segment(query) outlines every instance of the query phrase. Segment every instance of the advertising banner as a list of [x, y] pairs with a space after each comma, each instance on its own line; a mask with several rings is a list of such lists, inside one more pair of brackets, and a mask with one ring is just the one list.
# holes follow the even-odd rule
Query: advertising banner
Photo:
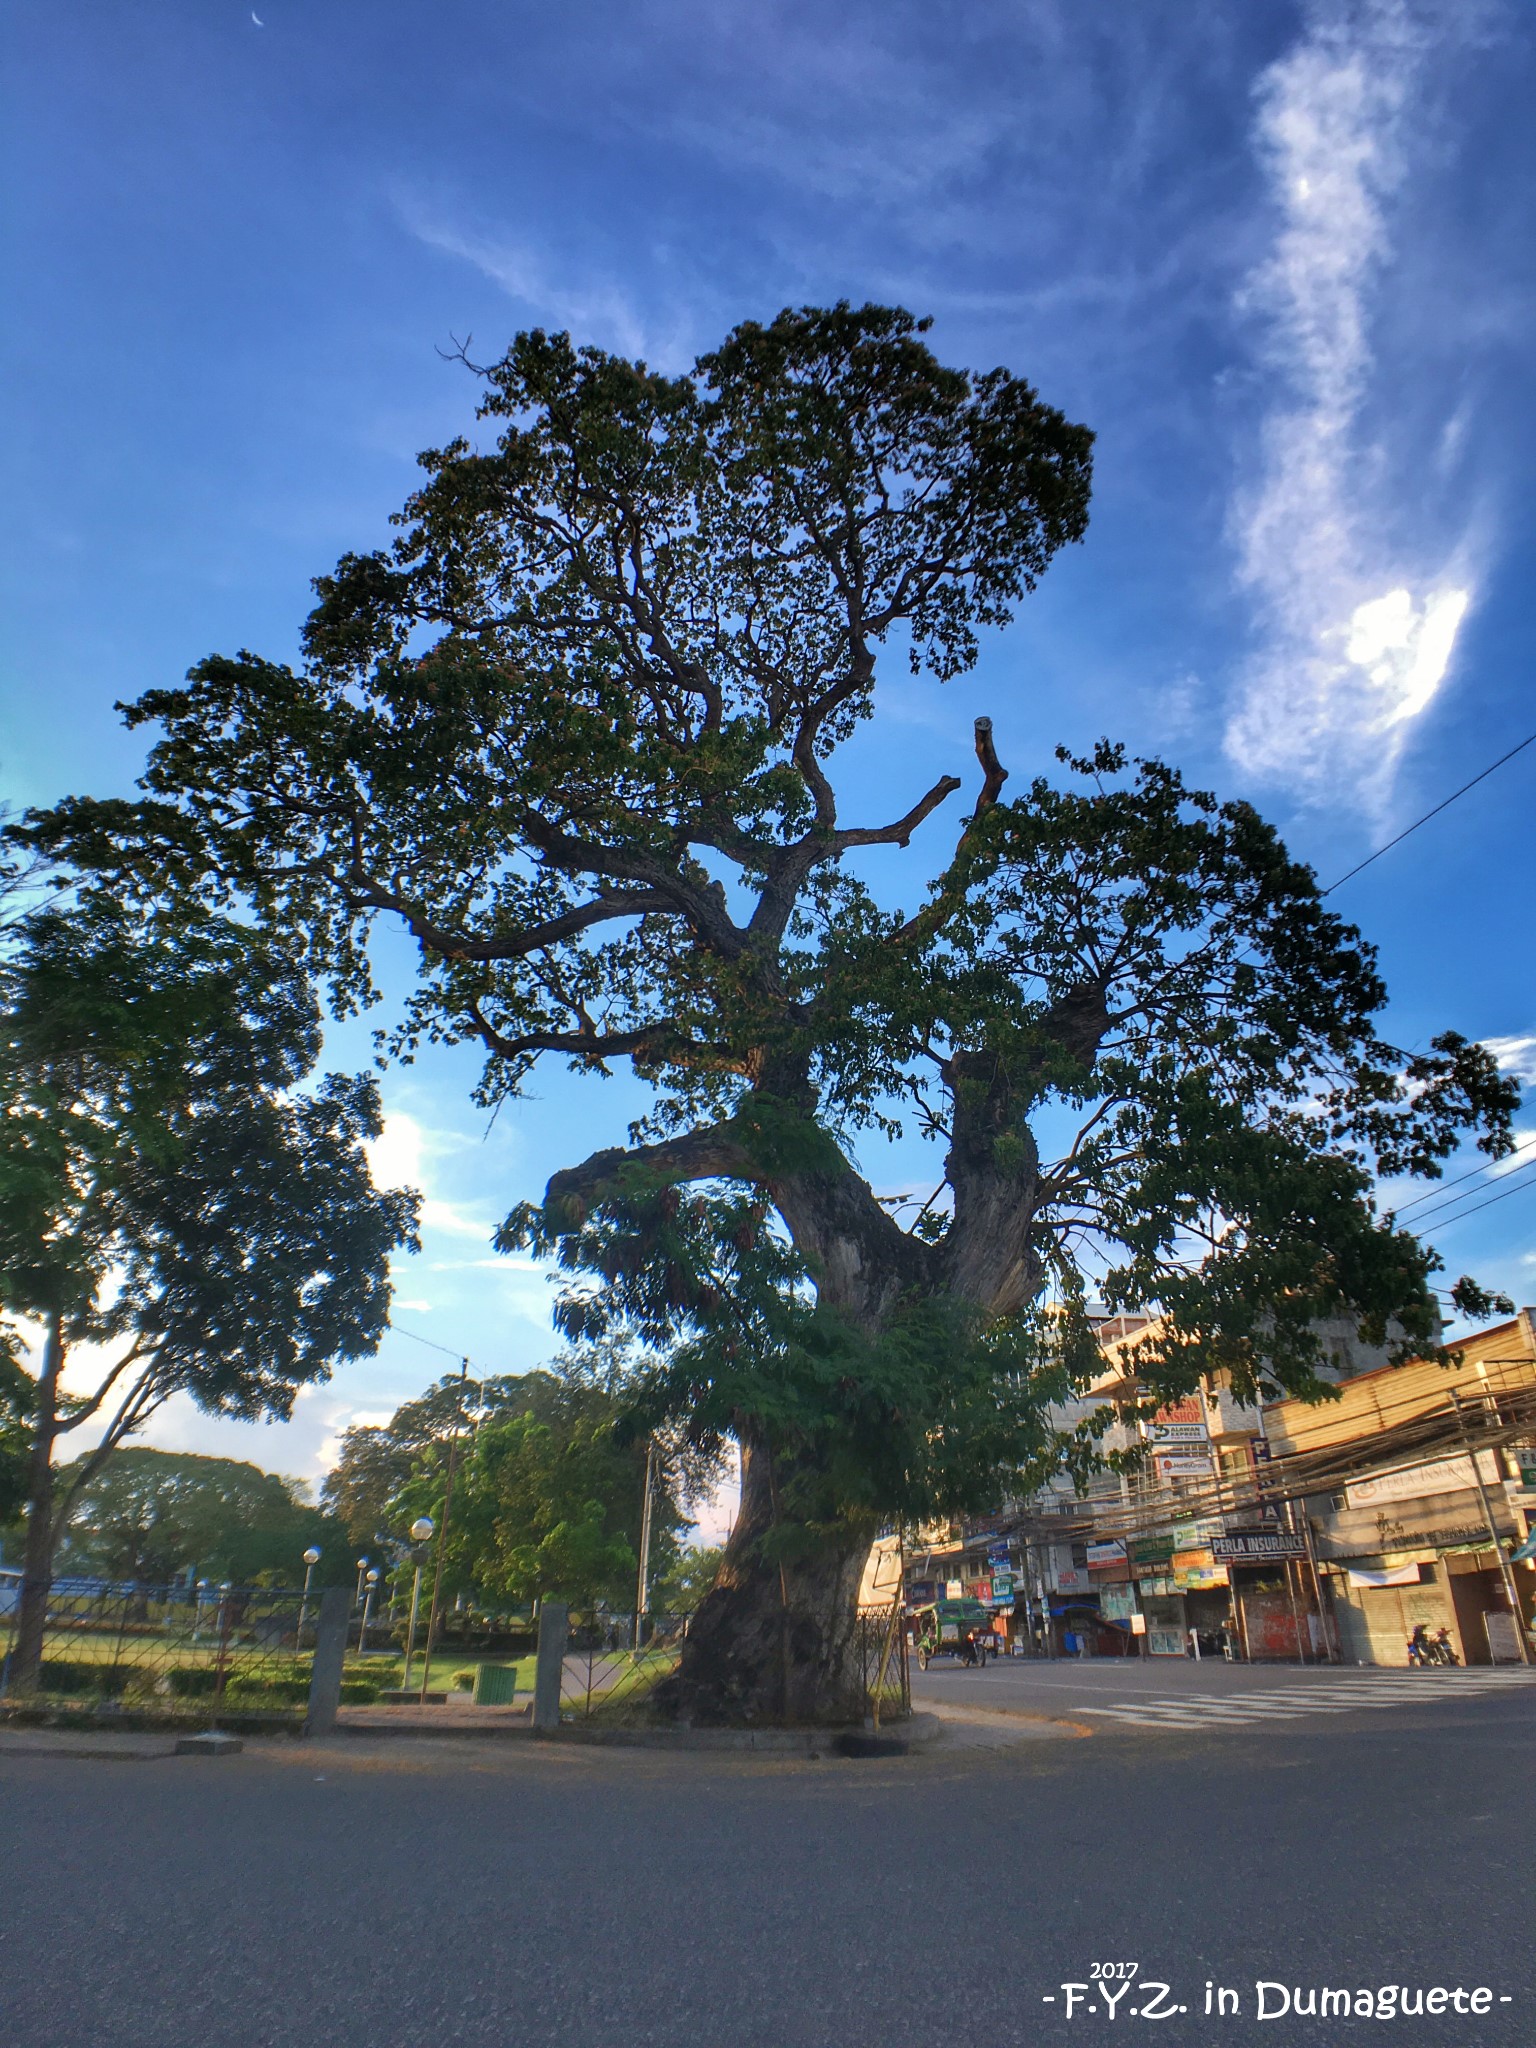
[[[1358, 1508], [1453, 1491], [1474, 1491], [1477, 1483], [1471, 1454], [1464, 1454], [1350, 1483], [1344, 1488], [1350, 1508]], [[1478, 1471], [1486, 1485], [1497, 1486], [1502, 1476], [1495, 1453], [1485, 1450], [1478, 1453]]]

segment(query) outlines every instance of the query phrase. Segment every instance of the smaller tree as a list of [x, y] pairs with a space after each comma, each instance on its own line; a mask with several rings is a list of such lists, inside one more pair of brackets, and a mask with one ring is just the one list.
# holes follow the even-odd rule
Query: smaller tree
[[712, 1588], [718, 1576], [724, 1556], [723, 1546], [698, 1546], [681, 1549], [670, 1566], [658, 1579], [653, 1590], [653, 1604], [659, 1612], [680, 1615], [692, 1613]]
[[[363, 1146], [382, 1126], [374, 1081], [329, 1075], [305, 1092], [321, 1046], [317, 1008], [305, 978], [269, 939], [211, 916], [195, 922], [90, 896], [31, 913], [14, 928], [0, 974], [0, 1297], [13, 1356], [29, 1326], [41, 1332], [41, 1364], [30, 1384], [26, 1546], [12, 1682], [23, 1687], [36, 1680], [54, 1552], [75, 1501], [116, 1449], [176, 1392], [210, 1412], [248, 1419], [289, 1416], [298, 1389], [325, 1379], [338, 1362], [373, 1352], [388, 1321], [390, 1252], [415, 1243], [415, 1195], [373, 1189]], [[59, 1441], [89, 1425], [98, 1439], [59, 1488], [54, 1460]]]
[[30, 1438], [31, 1382], [19, 1363], [0, 1343], [0, 1532], [18, 1516], [25, 1502]]
[[155, 1586], [189, 1571], [238, 1583], [296, 1584], [304, 1576], [303, 1553], [311, 1545], [321, 1548], [320, 1583], [350, 1584], [350, 1552], [344, 1527], [309, 1500], [301, 1483], [241, 1461], [129, 1445], [75, 1489], [73, 1468], [60, 1471], [59, 1486], [71, 1492], [72, 1510], [63, 1553], [68, 1569]]
[[605, 1600], [627, 1609], [635, 1594], [648, 1452], [653, 1490], [649, 1567], [655, 1577], [672, 1567], [690, 1502], [708, 1491], [719, 1471], [714, 1448], [695, 1449], [677, 1431], [660, 1431], [648, 1441], [637, 1421], [630, 1386], [634, 1368], [620, 1345], [576, 1346], [550, 1365], [521, 1376], [467, 1382], [454, 1374], [400, 1408], [385, 1427], [347, 1431], [339, 1461], [322, 1489], [324, 1504], [344, 1517], [355, 1540], [397, 1545], [413, 1518], [426, 1513], [442, 1530], [451, 1446], [458, 1439], [452, 1511], [447, 1520], [443, 1586], [447, 1593], [521, 1605], [551, 1595], [585, 1605]]
[[[406, 1511], [400, 1503], [411, 1481], [424, 1470], [436, 1470], [454, 1433], [469, 1429], [465, 1384], [455, 1374], [433, 1385], [419, 1398], [402, 1404], [385, 1425], [356, 1425], [343, 1432], [337, 1461], [321, 1484], [321, 1503], [327, 1511], [340, 1519], [352, 1544], [360, 1547], [398, 1545], [418, 1509]], [[482, 1421], [534, 1407], [542, 1412], [541, 1390], [547, 1376], [536, 1372], [517, 1377], [495, 1376], [475, 1383], [476, 1410]]]

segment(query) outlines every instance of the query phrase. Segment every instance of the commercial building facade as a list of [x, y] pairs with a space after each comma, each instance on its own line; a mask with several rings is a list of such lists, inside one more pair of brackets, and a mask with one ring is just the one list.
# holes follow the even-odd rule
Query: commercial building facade
[[1068, 1427], [1106, 1406], [1115, 1414], [1103, 1438], [1107, 1450], [1140, 1448], [1140, 1470], [1099, 1476], [1080, 1494], [1063, 1485], [965, 1524], [924, 1530], [905, 1556], [906, 1599], [912, 1608], [947, 1594], [981, 1599], [993, 1610], [1001, 1639], [1016, 1651], [1405, 1664], [1414, 1627], [1445, 1635], [1460, 1663], [1518, 1661], [1536, 1640], [1536, 1332], [1526, 1311], [1458, 1343], [1456, 1361], [1386, 1366], [1368, 1356], [1341, 1356], [1334, 1400], [1311, 1404], [1288, 1398], [1248, 1407], [1214, 1384], [1145, 1416], [1134, 1374], [1134, 1332], [1104, 1332], [1105, 1372], [1059, 1420]]

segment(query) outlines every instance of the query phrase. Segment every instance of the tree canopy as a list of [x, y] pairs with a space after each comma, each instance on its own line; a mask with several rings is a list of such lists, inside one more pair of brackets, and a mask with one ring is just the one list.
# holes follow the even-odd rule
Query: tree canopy
[[[502, 1103], [550, 1056], [592, 1074], [625, 1060], [654, 1093], [629, 1141], [555, 1173], [541, 1202], [514, 1209], [499, 1241], [544, 1246], [570, 1271], [569, 1331], [636, 1330], [659, 1362], [636, 1378], [637, 1415], [742, 1442], [743, 1505], [717, 1590], [699, 1611], [673, 1704], [701, 1715], [830, 1712], [868, 1534], [882, 1517], [980, 1501], [1068, 1453], [1046, 1409], [1093, 1357], [1083, 1300], [1165, 1311], [1147, 1384], [1172, 1393], [1219, 1367], [1239, 1386], [1320, 1390], [1320, 1324], [1342, 1313], [1401, 1352], [1435, 1343], [1434, 1256], [1376, 1203], [1379, 1175], [1434, 1174], [1467, 1133], [1502, 1154], [1515, 1097], [1484, 1050], [1448, 1032], [1411, 1058], [1378, 1034], [1385, 994], [1372, 951], [1256, 814], [1106, 744], [1010, 800], [990, 717], [977, 718], [975, 798], [925, 897], [908, 910], [881, 902], [857, 866], [863, 848], [907, 845], [963, 785], [953, 771], [902, 792], [888, 819], [845, 821], [832, 758], [877, 707], [877, 663], [887, 651], [938, 685], [956, 680], [1087, 519], [1092, 439], [1011, 372], [949, 369], [902, 310], [841, 305], [744, 323], [682, 378], [535, 331], [480, 371], [486, 440], [430, 451], [393, 543], [320, 577], [299, 670], [250, 654], [213, 657], [127, 714], [158, 727], [142, 805], [65, 804], [32, 833], [151, 888], [246, 896], [302, 943], [343, 1007], [373, 999], [367, 947], [379, 919], [400, 919], [421, 944], [420, 975], [393, 1049], [476, 1039], [487, 1053], [480, 1099]], [[878, 1198], [852, 1149], [911, 1124], [933, 1141], [936, 1185], [903, 1205]]]
[[[405, 1531], [424, 1513], [442, 1530], [449, 1446], [457, 1433], [459, 1454], [444, 1560], [444, 1588], [486, 1605], [523, 1606], [549, 1595], [587, 1606], [602, 1601], [626, 1611], [636, 1592], [647, 1444], [631, 1426], [626, 1376], [610, 1350], [588, 1346], [525, 1375], [468, 1382], [451, 1375], [397, 1410], [387, 1425], [349, 1429], [322, 1492], [326, 1505], [345, 1518], [353, 1539], [403, 1556]], [[688, 1453], [672, 1433], [654, 1444], [651, 1571], [659, 1577], [674, 1563], [688, 1503], [715, 1478], [713, 1464]]]
[[[237, 1584], [299, 1585], [305, 1577], [304, 1551], [313, 1545], [322, 1551], [315, 1575], [316, 1584], [351, 1584], [351, 1552], [343, 1525], [317, 1507], [299, 1483], [242, 1461], [128, 1444], [75, 1490], [60, 1560], [65, 1571], [160, 1586], [186, 1573]], [[67, 1466], [59, 1476], [68, 1489], [74, 1475]]]
[[[302, 972], [268, 937], [226, 920], [131, 908], [89, 889], [22, 919], [0, 966], [0, 1303], [13, 1355], [28, 1327], [42, 1330], [41, 1362], [31, 1382], [26, 1566], [18, 1654], [22, 1680], [36, 1657], [50, 1561], [76, 1492], [173, 1394], [184, 1393], [209, 1412], [244, 1418], [288, 1415], [299, 1388], [326, 1379], [338, 1362], [372, 1352], [388, 1320], [390, 1252], [414, 1242], [415, 1195], [372, 1188], [364, 1147], [381, 1130], [377, 1086], [371, 1078], [311, 1077], [319, 1046], [318, 1008]], [[59, 1441], [88, 1427], [96, 1441], [57, 1494], [52, 1460]], [[91, 1392], [71, 1390], [88, 1373]]]

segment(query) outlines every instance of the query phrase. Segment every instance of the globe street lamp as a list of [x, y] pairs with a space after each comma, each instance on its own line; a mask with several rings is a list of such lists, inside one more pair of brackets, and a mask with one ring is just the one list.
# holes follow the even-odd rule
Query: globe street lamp
[[314, 1567], [320, 1560], [322, 1554], [320, 1548], [312, 1545], [304, 1551], [303, 1558], [306, 1568], [301, 1597], [295, 1644], [296, 1650], [302, 1650], [302, 1637], [306, 1619], [307, 1603]]
[[206, 1579], [198, 1579], [196, 1586], [196, 1603], [193, 1638], [194, 1643], [199, 1642], [205, 1601], [211, 1586]]
[[366, 1646], [366, 1632], [371, 1616], [374, 1599], [380, 1576], [378, 1568], [370, 1568], [365, 1575], [366, 1593], [360, 1626], [359, 1643], [359, 1656], [364, 1653]]
[[369, 1566], [370, 1561], [366, 1555], [357, 1559], [357, 1570], [358, 1574], [355, 1594], [354, 1607], [361, 1607], [364, 1599], [364, 1578]]
[[421, 1588], [423, 1564], [421, 1546], [427, 1543], [434, 1533], [435, 1526], [431, 1518], [424, 1515], [412, 1522], [409, 1533], [413, 1543], [418, 1546], [415, 1556], [415, 1569], [408, 1624], [408, 1630], [402, 1691], [408, 1692], [410, 1688], [415, 1636]]

